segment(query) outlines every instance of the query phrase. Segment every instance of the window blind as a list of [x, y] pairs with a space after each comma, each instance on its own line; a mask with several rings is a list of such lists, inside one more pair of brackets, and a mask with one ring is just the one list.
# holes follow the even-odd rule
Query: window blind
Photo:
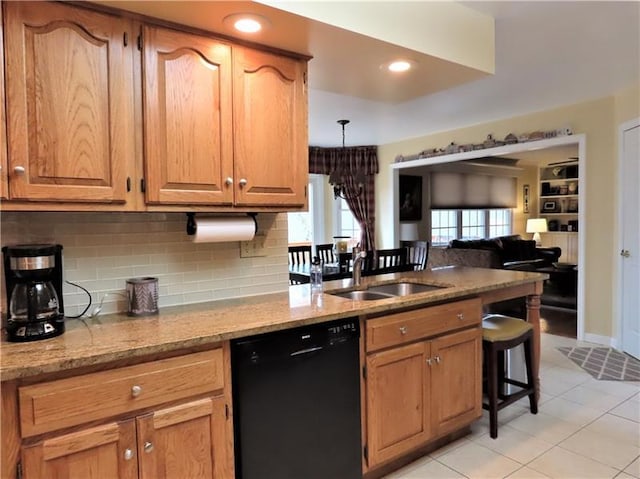
[[439, 172], [431, 172], [430, 184], [431, 209], [478, 209], [515, 208], [517, 204], [516, 177], [495, 176], [461, 173]]

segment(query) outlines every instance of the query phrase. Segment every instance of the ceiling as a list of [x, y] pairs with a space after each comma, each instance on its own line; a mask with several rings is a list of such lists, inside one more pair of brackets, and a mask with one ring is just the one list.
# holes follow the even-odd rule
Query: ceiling
[[[234, 35], [223, 20], [228, 13], [250, 11], [268, 17], [270, 25], [255, 42], [312, 56], [309, 66], [309, 144], [334, 147], [342, 142], [341, 127], [335, 121], [345, 118], [351, 120], [346, 130], [346, 145], [383, 144], [602, 97], [640, 82], [640, 2], [592, 1], [471, 1], [461, 2], [399, 1], [392, 2], [327, 0], [298, 2], [274, 1], [127, 1], [111, 0], [98, 3], [227, 35]], [[378, 67], [395, 56], [409, 58], [419, 67], [403, 76], [391, 76]], [[433, 10], [434, 6], [456, 8], [456, 16]], [[495, 34], [487, 35], [487, 19]]]

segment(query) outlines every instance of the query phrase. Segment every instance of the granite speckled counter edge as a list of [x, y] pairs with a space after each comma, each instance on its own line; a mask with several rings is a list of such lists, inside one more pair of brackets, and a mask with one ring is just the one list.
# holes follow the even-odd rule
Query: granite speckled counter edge
[[85, 320], [67, 320], [67, 332], [55, 338], [25, 343], [9, 343], [4, 338], [0, 345], [0, 379], [4, 381], [106, 363], [113, 361], [205, 345], [213, 345], [222, 341], [358, 315], [389, 312], [396, 309], [448, 301], [492, 290], [539, 281], [548, 277], [544, 274], [479, 268], [446, 267], [429, 270], [364, 278], [358, 290], [374, 284], [405, 281], [446, 286], [442, 289], [408, 296], [371, 301], [356, 301], [330, 295], [331, 290], [353, 289], [350, 279], [325, 283], [324, 294], [312, 295], [308, 285], [292, 286], [285, 292], [167, 308], [162, 309], [157, 316], [132, 318], [122, 314], [107, 315]]

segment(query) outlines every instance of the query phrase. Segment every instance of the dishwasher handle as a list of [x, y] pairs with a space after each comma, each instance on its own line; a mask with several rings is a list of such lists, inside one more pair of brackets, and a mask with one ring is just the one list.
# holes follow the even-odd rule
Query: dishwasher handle
[[323, 348], [322, 346], [318, 346], [316, 347], [312, 347], [304, 349], [299, 350], [291, 353], [290, 356], [293, 357], [311, 353], [322, 350]]

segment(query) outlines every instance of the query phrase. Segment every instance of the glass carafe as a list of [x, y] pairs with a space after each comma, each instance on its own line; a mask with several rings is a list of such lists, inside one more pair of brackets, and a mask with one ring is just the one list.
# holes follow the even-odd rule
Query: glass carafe
[[19, 322], [39, 321], [53, 319], [59, 315], [58, 298], [55, 288], [51, 282], [27, 282], [16, 284], [11, 295], [9, 309], [10, 315], [8, 320]]

